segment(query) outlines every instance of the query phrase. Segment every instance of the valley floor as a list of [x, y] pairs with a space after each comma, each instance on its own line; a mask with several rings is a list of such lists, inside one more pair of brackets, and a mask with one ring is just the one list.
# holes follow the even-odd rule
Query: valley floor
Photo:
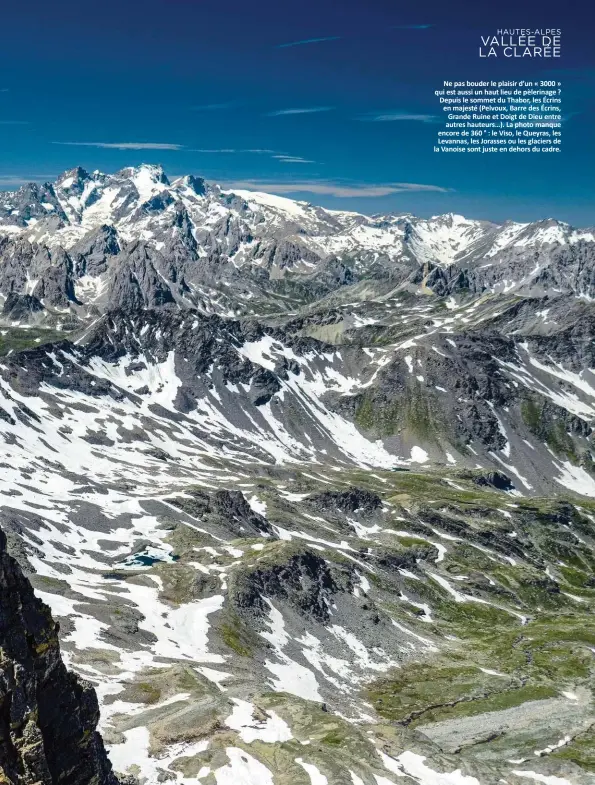
[[595, 727], [592, 691], [595, 644], [593, 566], [594, 504], [583, 499], [526, 499], [477, 484], [477, 475], [462, 471], [372, 471], [341, 466], [239, 467], [213, 461], [191, 483], [170, 464], [137, 474], [84, 475], [29, 466], [35, 484], [4, 466], [2, 524], [40, 596], [60, 621], [63, 655], [70, 666], [94, 684], [101, 700], [101, 728], [115, 769], [150, 784], [169, 779], [189, 785], [291, 783], [389, 785], [406, 775], [419, 784], [531, 783], [562, 785], [589, 782]]

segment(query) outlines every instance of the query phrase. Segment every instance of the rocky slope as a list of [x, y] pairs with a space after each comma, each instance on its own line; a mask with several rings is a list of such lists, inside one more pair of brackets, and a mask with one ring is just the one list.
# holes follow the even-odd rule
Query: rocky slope
[[53, 184], [29, 186], [0, 199], [0, 288], [4, 301], [0, 330], [0, 525], [36, 592], [60, 621], [60, 645], [70, 668], [94, 684], [101, 708], [100, 729], [116, 772], [148, 785], [169, 780], [187, 785], [395, 785], [403, 781], [429, 785], [585, 785], [595, 772], [593, 693], [595, 530], [593, 233], [553, 221], [500, 225], [457, 217], [361, 216], [262, 194], [232, 193], [193, 177], [170, 180], [155, 166], [106, 175], [73, 169]]
[[6, 535], [0, 530], [0, 769], [3, 783], [35, 783], [50, 785], [61, 782], [76, 785], [117, 785], [100, 736], [96, 729], [99, 717], [97, 698], [90, 684], [66, 669], [61, 659], [57, 626], [51, 617], [49, 608], [36, 597], [30, 584], [6, 549]]

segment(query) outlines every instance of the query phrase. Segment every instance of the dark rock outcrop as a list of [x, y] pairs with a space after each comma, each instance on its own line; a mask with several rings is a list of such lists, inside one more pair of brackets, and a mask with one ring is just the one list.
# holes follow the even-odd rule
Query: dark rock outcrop
[[207, 519], [211, 525], [222, 527], [224, 531], [236, 537], [255, 537], [273, 534], [273, 530], [266, 518], [251, 508], [241, 491], [234, 490], [230, 491], [222, 489], [211, 494], [198, 490], [187, 490], [185, 497], [174, 497], [169, 500], [173, 505], [196, 518], [203, 520]]
[[282, 388], [276, 376], [269, 369], [258, 369], [252, 378], [251, 383], [250, 395], [254, 405], [261, 406], [269, 402], [275, 393]]
[[3, 315], [14, 321], [18, 321], [29, 318], [32, 314], [37, 313], [43, 310], [43, 306], [37, 298], [28, 294], [18, 294], [11, 292], [6, 299], [3, 308]]
[[6, 551], [6, 536], [0, 530], [0, 771], [2, 782], [17, 785], [55, 785], [118, 785], [100, 737], [96, 729], [99, 716], [97, 697], [92, 687], [67, 670], [61, 659], [58, 638], [58, 625], [53, 621], [48, 607], [34, 596], [33, 589], [16, 562]]
[[241, 536], [259, 535], [272, 532], [270, 525], [264, 517], [251, 508], [241, 491], [218, 490], [213, 494], [214, 510], [225, 520], [232, 529], [237, 529], [237, 533]]
[[37, 282], [32, 292], [34, 297], [50, 306], [62, 308], [68, 307], [71, 302], [76, 302], [73, 275], [73, 266], [71, 258], [61, 247], [51, 254], [44, 249], [40, 249], [34, 261], [37, 278]]
[[172, 293], [159, 269], [163, 262], [162, 255], [142, 242], [136, 242], [120, 257], [118, 263], [114, 266], [109, 288], [109, 300], [113, 305], [127, 308], [132, 310], [142, 308], [160, 307], [173, 303], [174, 299]]
[[328, 623], [334, 596], [339, 593], [352, 591], [354, 583], [354, 572], [352, 568], [328, 564], [322, 557], [305, 546], [282, 543], [277, 550], [258, 562], [256, 566], [240, 567], [230, 575], [229, 598], [238, 612], [249, 617], [253, 614], [262, 616], [269, 611], [264, 598], [272, 598], [286, 603], [304, 617], [324, 624]]
[[345, 491], [326, 491], [322, 493], [313, 495], [307, 497], [306, 501], [321, 509], [328, 510], [338, 510], [344, 513], [351, 513], [360, 512], [369, 514], [380, 508], [382, 504], [381, 498], [376, 494], [367, 490], [352, 486]]
[[88, 275], [93, 277], [104, 273], [108, 267], [109, 261], [117, 256], [121, 250], [120, 243], [117, 232], [113, 226], [103, 225], [91, 231], [75, 244], [70, 251], [70, 255], [75, 264], [77, 277]]
[[469, 479], [475, 484], [479, 486], [492, 487], [501, 490], [508, 491], [513, 490], [515, 486], [510, 478], [505, 473], [498, 471], [489, 471], [485, 472], [469, 473]]

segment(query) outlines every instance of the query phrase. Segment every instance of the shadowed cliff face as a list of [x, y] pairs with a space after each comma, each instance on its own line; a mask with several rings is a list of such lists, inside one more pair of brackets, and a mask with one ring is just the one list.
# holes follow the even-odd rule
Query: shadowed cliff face
[[0, 530], [0, 777], [2, 782], [23, 785], [31, 783], [78, 785], [117, 785], [96, 726], [99, 718], [97, 697], [92, 687], [67, 670], [61, 659], [58, 637], [58, 625], [53, 621], [49, 608], [34, 596], [33, 589], [15, 560], [6, 551], [6, 536]]

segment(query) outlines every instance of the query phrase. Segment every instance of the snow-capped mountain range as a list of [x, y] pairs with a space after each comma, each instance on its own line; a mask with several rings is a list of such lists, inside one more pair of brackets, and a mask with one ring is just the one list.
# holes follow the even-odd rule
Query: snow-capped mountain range
[[28, 185], [0, 197], [0, 256], [3, 261], [0, 292], [4, 297], [29, 295], [29, 310], [69, 308], [83, 318], [92, 310], [138, 302], [146, 307], [170, 302], [223, 314], [254, 312], [254, 299], [270, 299], [278, 309], [292, 310], [296, 302], [317, 298], [364, 279], [400, 287], [424, 286], [443, 294], [464, 286], [479, 292], [542, 291], [559, 288], [588, 296], [595, 294], [592, 266], [595, 233], [593, 229], [580, 230], [558, 221], [495, 224], [450, 214], [422, 220], [409, 215], [367, 216], [351, 212], [330, 210], [266, 193], [227, 190], [190, 175], [169, 180], [160, 167], [144, 165], [109, 175], [77, 168], [64, 173], [54, 184]]
[[[233, 192], [191, 176], [169, 180], [160, 167], [143, 166], [109, 175], [74, 168], [49, 185], [31, 185], [4, 195], [0, 215], [0, 290], [4, 299], [3, 322], [15, 345], [26, 346], [20, 327], [40, 329], [39, 343], [51, 332], [89, 346], [66, 376], [74, 382], [77, 363], [86, 368], [111, 345], [119, 346], [111, 376], [130, 394], [141, 388], [153, 406], [168, 392], [168, 404], [200, 422], [192, 426], [208, 452], [221, 453], [208, 439], [225, 440], [226, 448], [272, 460], [316, 461], [329, 456], [364, 466], [438, 462], [507, 470], [520, 493], [565, 488], [595, 495], [591, 453], [591, 424], [595, 418], [592, 298], [595, 294], [594, 233], [554, 221], [501, 225], [446, 215], [425, 220], [408, 216], [369, 216], [325, 209], [265, 193]], [[44, 377], [54, 379], [56, 351], [43, 355]], [[526, 412], [533, 406], [540, 411], [537, 425]], [[78, 349], [58, 362], [69, 367]]]

